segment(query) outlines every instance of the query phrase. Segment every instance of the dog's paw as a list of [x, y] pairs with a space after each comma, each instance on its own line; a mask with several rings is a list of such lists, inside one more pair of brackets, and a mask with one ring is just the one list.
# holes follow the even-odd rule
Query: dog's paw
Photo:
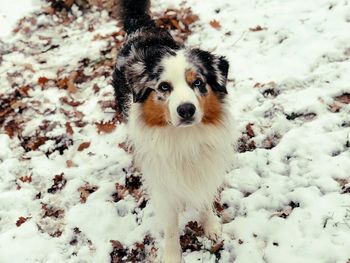
[[204, 231], [206, 236], [210, 239], [216, 241], [220, 238], [222, 231], [222, 226], [219, 220], [209, 220], [204, 226]]

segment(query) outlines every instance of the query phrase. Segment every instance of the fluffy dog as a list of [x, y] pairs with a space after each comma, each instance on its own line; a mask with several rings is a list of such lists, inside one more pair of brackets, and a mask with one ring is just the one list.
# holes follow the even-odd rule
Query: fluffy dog
[[229, 64], [225, 58], [196, 48], [190, 49], [175, 41], [167, 30], [157, 28], [149, 13], [150, 0], [119, 0], [120, 18], [127, 33], [127, 38], [118, 55], [116, 66], [113, 76], [117, 105], [128, 125], [129, 138], [135, 150], [135, 161], [141, 168], [146, 186], [158, 218], [163, 227], [165, 241], [163, 258], [164, 262], [180, 262], [182, 257], [179, 239], [178, 216], [185, 206], [192, 206], [200, 211], [201, 221], [206, 235], [214, 240], [220, 235], [221, 227], [219, 219], [213, 211], [212, 203], [233, 155], [233, 143], [235, 136], [233, 121], [227, 106], [226, 97], [227, 93], [226, 84]]

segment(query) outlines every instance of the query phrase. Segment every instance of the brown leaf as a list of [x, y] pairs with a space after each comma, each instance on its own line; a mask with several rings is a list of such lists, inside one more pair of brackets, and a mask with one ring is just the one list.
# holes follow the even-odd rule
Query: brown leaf
[[66, 122], [65, 126], [66, 128], [66, 133], [69, 135], [73, 135], [74, 132], [71, 126], [70, 122]]
[[57, 81], [57, 86], [61, 89], [66, 89], [68, 84], [68, 79], [69, 81], [68, 77], [64, 77], [66, 78], [60, 79]]
[[26, 106], [26, 104], [21, 101], [17, 101], [15, 100], [11, 102], [11, 108], [14, 109], [14, 110], [19, 108], [24, 109]]
[[32, 175], [28, 176], [23, 176], [18, 179], [21, 180], [23, 182], [27, 183], [31, 183], [32, 181]]
[[66, 97], [64, 97], [60, 98], [60, 100], [61, 102], [71, 106], [74, 107], [75, 107], [79, 106], [83, 104], [83, 102], [73, 101], [75, 100], [70, 100]]
[[272, 213], [271, 217], [276, 216], [284, 218], [286, 218], [291, 214], [293, 209], [291, 209], [293, 208], [289, 206], [284, 209], [283, 210]]
[[218, 30], [219, 28], [220, 30], [221, 26], [220, 22], [216, 20], [212, 20], [211, 22], [210, 20], [210, 25], [214, 28]]
[[118, 183], [116, 183], [115, 186], [116, 192], [112, 194], [113, 200], [114, 202], [118, 202], [120, 200], [124, 199], [124, 197], [128, 194], [128, 190], [125, 187], [125, 186]]
[[330, 105], [328, 105], [328, 110], [332, 112], [333, 113], [338, 113], [342, 108], [342, 104], [336, 101]]
[[204, 234], [204, 232], [203, 227], [199, 225], [196, 221], [191, 221], [185, 226], [188, 227], [196, 236], [200, 236]]
[[246, 126], [246, 131], [247, 135], [251, 138], [255, 136], [254, 132], [252, 128], [253, 124], [252, 123], [248, 123]]
[[95, 83], [93, 86], [94, 93], [97, 94], [100, 90], [100, 86], [99, 88], [98, 84]]
[[121, 142], [123, 143], [119, 143], [118, 146], [120, 148], [124, 150], [125, 152], [130, 154], [133, 153], [134, 150], [132, 146], [130, 146], [130, 144], [126, 142]]
[[111, 244], [112, 242], [112, 247], [119, 250], [123, 249], [124, 247], [119, 241], [115, 240], [110, 240]]
[[224, 241], [221, 241], [221, 242], [214, 244], [209, 251], [211, 254], [215, 254], [216, 253], [222, 249], [224, 244]]
[[66, 166], [69, 168], [73, 167], [77, 167], [77, 165], [71, 160], [67, 160], [66, 162]]
[[113, 100], [108, 100], [106, 101], [99, 101], [100, 105], [101, 103], [101, 107], [104, 111], [105, 110], [108, 108], [115, 109], [115, 101]]
[[218, 214], [220, 214], [221, 215], [224, 210], [224, 206], [221, 204], [219, 200], [215, 200], [214, 202], [214, 206], [217, 213]]
[[349, 182], [348, 181], [348, 180], [340, 178], [337, 178], [333, 180], [337, 181], [335, 182], [339, 182], [337, 183], [342, 187], [346, 186]]
[[114, 131], [116, 127], [116, 124], [112, 121], [108, 121], [110, 122], [107, 122], [103, 123], [105, 122], [97, 123], [96, 126], [99, 134], [100, 133], [110, 133]]
[[75, 84], [75, 81], [78, 76], [78, 72], [74, 72], [70, 74], [69, 79], [67, 83], [67, 89], [69, 93], [73, 93], [73, 94], [77, 92], [78, 90]]
[[18, 89], [18, 92], [23, 96], [27, 96], [25, 97], [29, 96], [28, 92], [30, 88], [30, 86], [28, 85], [24, 86], [23, 86]]
[[275, 147], [279, 142], [281, 138], [281, 135], [279, 134], [270, 134], [272, 135], [268, 135], [262, 142], [262, 148], [267, 149], [271, 149]]
[[44, 212], [43, 218], [47, 217], [62, 218], [64, 214], [64, 210], [51, 206], [48, 204], [41, 203], [42, 205], [42, 207], [41, 207]]
[[83, 151], [83, 150], [88, 148], [90, 146], [91, 142], [85, 142], [81, 144], [80, 144], [78, 148], [78, 151]]
[[345, 93], [341, 95], [334, 98], [337, 101], [344, 104], [349, 104], [350, 102], [350, 93]]
[[44, 77], [39, 77], [38, 80], [38, 84], [42, 86], [43, 86], [50, 80], [48, 78]]
[[54, 183], [48, 190], [48, 194], [49, 193], [55, 194], [57, 191], [62, 190], [67, 182], [67, 180], [63, 177], [64, 173], [62, 173], [58, 175], [55, 175], [53, 179]]
[[29, 219], [32, 217], [21, 217], [23, 216], [19, 217], [16, 223], [16, 226], [19, 227]]
[[154, 14], [155, 20], [157, 27], [164, 28], [168, 30], [173, 31], [174, 36], [177, 41], [184, 42], [187, 38], [192, 32], [189, 26], [199, 19], [198, 16], [193, 14], [191, 8], [181, 8], [179, 9], [167, 9], [164, 13], [160, 14]]
[[46, 137], [40, 136], [38, 137], [30, 137], [27, 143], [24, 147], [27, 151], [35, 151], [49, 139]]
[[250, 31], [255, 32], [264, 30], [267, 28], [264, 28], [259, 25], [257, 25], [257, 26], [253, 28], [249, 28]]
[[263, 86], [265, 84], [262, 84], [258, 82], [256, 84], [255, 82], [254, 88], [259, 88]]
[[88, 185], [90, 184], [86, 184], [86, 185], [79, 188], [78, 190], [80, 193], [80, 201], [81, 203], [85, 203], [90, 194], [94, 193], [98, 188], [99, 187]]

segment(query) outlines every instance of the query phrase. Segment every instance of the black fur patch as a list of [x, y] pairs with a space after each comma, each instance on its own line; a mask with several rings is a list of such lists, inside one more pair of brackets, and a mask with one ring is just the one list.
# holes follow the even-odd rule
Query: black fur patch
[[143, 89], [137, 93], [135, 94], [134, 92], [133, 97], [133, 102], [136, 103], [141, 103], [145, 102], [145, 101], [151, 93], [154, 90], [150, 88], [146, 88], [144, 89]]
[[[190, 52], [193, 57], [194, 64], [197, 60], [197, 65], [201, 70], [201, 71], [206, 78], [207, 82], [212, 88], [214, 92], [227, 94], [226, 83], [229, 66], [229, 64], [224, 57], [216, 57], [209, 52], [198, 49], [194, 49]], [[220, 77], [223, 81], [223, 83], [220, 83]]]

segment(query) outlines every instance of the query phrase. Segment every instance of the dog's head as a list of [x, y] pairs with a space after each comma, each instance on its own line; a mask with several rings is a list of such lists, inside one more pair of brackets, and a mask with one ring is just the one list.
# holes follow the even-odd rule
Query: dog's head
[[145, 122], [149, 126], [163, 126], [172, 125], [178, 127], [183, 127], [195, 125], [200, 123], [207, 124], [219, 124], [223, 116], [223, 99], [227, 93], [226, 84], [229, 65], [227, 61], [224, 57], [217, 57], [208, 52], [198, 49], [185, 50], [180, 48], [179, 50], [168, 52], [159, 59], [154, 58], [152, 65], [148, 65], [144, 62], [140, 62], [134, 63], [131, 67], [132, 76], [137, 77], [132, 82], [135, 103], [141, 103], [142, 116]]

